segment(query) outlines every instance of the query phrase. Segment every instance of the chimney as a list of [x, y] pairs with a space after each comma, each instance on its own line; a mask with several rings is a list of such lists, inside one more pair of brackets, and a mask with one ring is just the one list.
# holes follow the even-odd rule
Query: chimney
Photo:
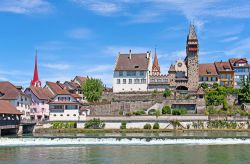
[[132, 57], [131, 48], [129, 51], [129, 59], [133, 58]]

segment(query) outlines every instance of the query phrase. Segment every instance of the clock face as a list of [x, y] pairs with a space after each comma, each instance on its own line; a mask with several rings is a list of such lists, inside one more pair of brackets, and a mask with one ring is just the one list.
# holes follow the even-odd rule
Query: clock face
[[178, 67], [182, 67], [182, 63], [178, 63]]

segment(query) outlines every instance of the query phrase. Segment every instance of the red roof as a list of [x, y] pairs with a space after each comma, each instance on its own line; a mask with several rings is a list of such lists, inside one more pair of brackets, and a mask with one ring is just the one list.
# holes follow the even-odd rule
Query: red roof
[[69, 95], [70, 94], [66, 89], [60, 88], [62, 87], [57, 84], [58, 83], [51, 82], [46, 82], [46, 85], [51, 89], [55, 96], [56, 95]]
[[226, 72], [230, 71], [234, 71], [233, 70], [231, 67], [231, 66], [229, 62], [215, 62], [215, 65], [218, 72], [223, 72], [228, 71]]
[[11, 104], [9, 101], [5, 100], [0, 100], [0, 114], [11, 114], [22, 115], [22, 113], [20, 112], [12, 105]]
[[157, 54], [155, 53], [153, 64], [152, 69], [153, 72], [159, 72], [160, 75], [160, 67], [158, 61]]
[[150, 58], [148, 57], [147, 59], [147, 53], [139, 53], [137, 54], [119, 54], [116, 65], [115, 70], [116, 71], [136, 71], [136, 70], [140, 71], [144, 71], [148, 70], [149, 62]]
[[43, 100], [47, 100], [53, 98], [53, 94], [49, 91], [50, 90], [46, 88], [36, 87], [31, 86], [28, 88], [26, 88], [31, 90], [31, 91], [38, 99]]
[[16, 98], [20, 95], [26, 96], [23, 92], [11, 83], [7, 81], [2, 81], [4, 82], [0, 82], [0, 91], [3, 95], [4, 96], [0, 97], [0, 99], [9, 100], [13, 100], [18, 99]]
[[199, 76], [217, 76], [218, 74], [216, 70], [215, 64], [213, 63], [210, 63], [206, 64], [199, 64]]

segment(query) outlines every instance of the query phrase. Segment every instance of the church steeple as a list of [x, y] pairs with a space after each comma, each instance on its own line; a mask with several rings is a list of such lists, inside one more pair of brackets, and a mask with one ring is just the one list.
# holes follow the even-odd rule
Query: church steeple
[[38, 69], [37, 56], [37, 52], [36, 50], [35, 62], [34, 73], [33, 80], [31, 82], [31, 86], [40, 87], [42, 86], [40, 79], [39, 81]]
[[157, 55], [156, 50], [155, 48], [155, 52], [154, 59], [152, 69], [152, 75], [154, 75], [159, 76], [161, 72], [160, 71], [160, 66], [158, 62], [158, 58]]
[[187, 38], [187, 43], [186, 48], [187, 54], [188, 52], [193, 53], [191, 52], [196, 53], [200, 50], [199, 49], [198, 38], [196, 32], [196, 30], [194, 24], [190, 24], [189, 31]]

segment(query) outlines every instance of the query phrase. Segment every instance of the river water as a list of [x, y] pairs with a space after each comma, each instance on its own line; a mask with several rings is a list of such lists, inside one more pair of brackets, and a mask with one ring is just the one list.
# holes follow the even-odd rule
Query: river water
[[154, 134], [127, 134], [126, 136], [118, 134], [104, 134], [96, 136], [94, 134], [86, 135], [76, 134], [53, 136], [55, 135], [37, 136], [27, 136], [21, 137], [9, 136], [0, 138], [0, 164], [19, 163], [23, 164], [36, 163], [61, 163], [59, 164], [68, 163], [122, 163], [126, 164], [141, 163], [218, 163], [250, 163], [250, 133], [246, 132], [216, 133], [198, 132], [196, 133], [183, 133], [177, 134], [169, 133], [161, 134], [157, 136]]

